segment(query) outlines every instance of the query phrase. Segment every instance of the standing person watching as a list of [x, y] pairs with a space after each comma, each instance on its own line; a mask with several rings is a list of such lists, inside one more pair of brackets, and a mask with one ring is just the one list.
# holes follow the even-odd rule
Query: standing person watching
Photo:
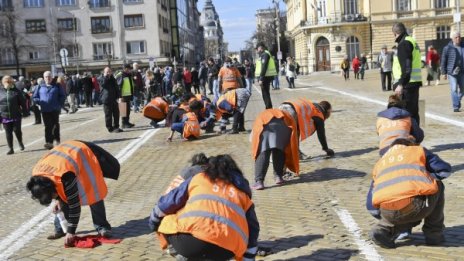
[[397, 23], [391, 28], [398, 45], [397, 52], [398, 60], [394, 59], [394, 63], [399, 63], [399, 67], [393, 64], [393, 68], [398, 68], [393, 72], [395, 79], [399, 79], [394, 91], [405, 101], [405, 108], [417, 122], [420, 125], [419, 109], [418, 105], [419, 99], [419, 89], [422, 85], [422, 81], [421, 68], [422, 66], [420, 50], [415, 39], [408, 35], [405, 25], [402, 23]]
[[385, 91], [391, 91], [392, 89], [392, 72], [393, 54], [387, 50], [387, 45], [383, 44], [380, 54], [378, 58], [378, 62], [380, 66], [381, 82], [382, 90]]
[[34, 102], [33, 95], [38, 88], [45, 83], [43, 78], [38, 78], [36, 82], [36, 84], [33, 84], [30, 90], [29, 96], [30, 94], [31, 98], [31, 108], [34, 114], [35, 121], [33, 125], [37, 125], [42, 123], [41, 113], [40, 108], [37, 103]]
[[255, 71], [253, 63], [251, 63], [249, 59], [245, 59], [244, 62], [245, 71], [245, 75], [246, 87], [250, 94], [251, 96], [252, 90]]
[[54, 240], [65, 237], [65, 246], [73, 246], [81, 212], [81, 206], [89, 205], [94, 226], [98, 233], [103, 237], [111, 237], [111, 226], [106, 218], [106, 213], [104, 201], [108, 191], [104, 178], [105, 177], [117, 180], [119, 176], [120, 168], [119, 162], [111, 154], [95, 144], [88, 142], [69, 140], [58, 146], [41, 158], [32, 171], [32, 176], [27, 184], [27, 189], [31, 194], [33, 199], [38, 200], [40, 204], [46, 206], [51, 204], [53, 199], [56, 199], [53, 208], [54, 213], [61, 211], [68, 222], [68, 226], [64, 228], [61, 227], [58, 217], [55, 217], [55, 233], [46, 238], [50, 240]]
[[101, 93], [101, 101], [103, 104], [103, 108], [105, 116], [105, 124], [108, 131], [114, 133], [118, 133], [124, 131], [119, 128], [119, 109], [117, 101], [120, 96], [119, 90], [116, 79], [114, 77], [111, 68], [107, 67], [103, 70], [103, 75], [100, 79]]
[[122, 128], [131, 128], [136, 125], [129, 122], [130, 116], [130, 106], [134, 92], [134, 83], [132, 74], [131, 69], [132, 68], [130, 64], [125, 64], [122, 72], [117, 75], [116, 78], [117, 82], [120, 92], [122, 102], [126, 102], [126, 115], [122, 116]]
[[179, 186], [160, 198], [150, 215], [149, 226], [152, 230], [158, 232], [160, 239], [161, 246], [164, 250], [170, 245], [177, 253], [176, 260], [231, 260], [234, 256], [236, 260], [254, 260], [257, 250], [257, 242], [259, 234], [259, 225], [251, 195], [249, 184], [234, 160], [228, 155], [219, 155], [215, 157], [210, 157], [201, 172], [182, 182]]
[[220, 69], [219, 65], [217, 65], [212, 57], [210, 57], [207, 62], [208, 66], [208, 86], [210, 91], [209, 95], [214, 95], [214, 97], [213, 102], [217, 100], [219, 98], [220, 94], [219, 92], [218, 75]]
[[258, 53], [260, 57], [256, 62], [255, 76], [258, 78], [258, 82], [261, 87], [262, 95], [266, 109], [272, 108], [272, 101], [270, 95], [270, 85], [274, 78], [278, 73], [276, 63], [269, 51], [267, 49], [264, 43], [260, 42], [256, 47]]
[[296, 75], [296, 67], [291, 57], [287, 57], [287, 63], [285, 67], [285, 73], [288, 84], [288, 88], [293, 89], [291, 88], [295, 88], [295, 84], [294, 82]]
[[92, 98], [93, 87], [91, 75], [89, 72], [88, 74], [84, 76], [85, 77], [81, 79], [82, 84], [85, 95], [85, 99], [86, 107], [93, 107], [93, 103]]
[[2, 83], [3, 87], [0, 90], [0, 121], [3, 125], [5, 131], [7, 143], [9, 148], [7, 155], [14, 154], [13, 143], [13, 132], [14, 132], [18, 141], [21, 150], [25, 149], [23, 142], [22, 136], [21, 125], [21, 118], [28, 115], [26, 104], [26, 100], [22, 92], [15, 87], [12, 76], [6, 75], [2, 78]]
[[68, 79], [66, 83], [66, 91], [68, 95], [68, 101], [70, 108], [70, 112], [71, 114], [76, 112], [78, 110], [76, 104], [76, 95], [78, 95], [76, 76], [72, 74], [71, 78]]
[[461, 42], [461, 36], [459, 32], [453, 32], [451, 36], [452, 38], [450, 42], [443, 50], [441, 62], [441, 70], [444, 75], [444, 78], [449, 80], [450, 85], [453, 108], [454, 112], [459, 112], [461, 107], [461, 101], [463, 96], [464, 88], [464, 59], [463, 57], [464, 43]]
[[34, 102], [40, 106], [45, 127], [45, 141], [44, 148], [48, 149], [52, 149], [54, 140], [58, 145], [60, 142], [60, 130], [59, 117], [62, 105], [64, 102], [66, 96], [63, 89], [56, 85], [52, 85], [52, 76], [50, 71], [46, 71], [43, 75], [44, 79], [44, 84], [39, 86], [35, 92], [33, 96]]
[[138, 63], [133, 63], [132, 67], [133, 91], [133, 102], [134, 112], [139, 112], [142, 98], [142, 92], [144, 88], [144, 83], [141, 72], [139, 71], [139, 67]]
[[437, 51], [434, 47], [434, 46], [430, 45], [427, 52], [426, 61], [428, 74], [427, 75], [427, 86], [430, 86], [430, 81], [435, 81], [435, 85], [439, 85], [439, 75], [440, 61], [440, 57]]

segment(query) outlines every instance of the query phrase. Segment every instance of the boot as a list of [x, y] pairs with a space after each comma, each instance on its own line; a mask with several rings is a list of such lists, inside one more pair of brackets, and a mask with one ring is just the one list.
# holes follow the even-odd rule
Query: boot
[[13, 148], [10, 148], [8, 152], [5, 154], [9, 155], [14, 154], [14, 152]]
[[22, 152], [23, 151], [25, 150], [25, 147], [22, 141], [19, 141], [19, 145]]

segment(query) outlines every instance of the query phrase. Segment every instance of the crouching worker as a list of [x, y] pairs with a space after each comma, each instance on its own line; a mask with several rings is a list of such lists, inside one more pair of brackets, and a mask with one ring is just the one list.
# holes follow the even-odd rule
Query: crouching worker
[[251, 193], [248, 182], [232, 158], [228, 155], [220, 155], [209, 158], [204, 171], [188, 179], [167, 194], [161, 197], [150, 215], [149, 225], [152, 230], [158, 232], [162, 248], [166, 249], [169, 245], [175, 250], [178, 260], [190, 259], [201, 260], [228, 260], [234, 257], [238, 260], [254, 260], [257, 250], [257, 241], [259, 233], [259, 225], [251, 197]]
[[[301, 142], [313, 135], [316, 132], [323, 151], [330, 157], [334, 156], [334, 151], [328, 147], [325, 131], [325, 122], [330, 116], [332, 111], [332, 107], [330, 103], [326, 101], [322, 101], [318, 103], [314, 103], [307, 99], [301, 98], [300, 99], [291, 101], [286, 101], [279, 106], [279, 109], [287, 111], [294, 119], [296, 123], [299, 137]], [[299, 149], [299, 157], [301, 161], [308, 157]]]
[[143, 116], [151, 120], [150, 125], [155, 128], [159, 128], [158, 123], [166, 118], [167, 115], [169, 110], [169, 105], [166, 99], [162, 97], [154, 97], [143, 109]]
[[173, 121], [171, 125], [171, 133], [167, 140], [167, 141], [171, 142], [173, 137], [174, 133], [177, 132], [181, 133], [184, 140], [191, 140], [199, 138], [200, 134], [200, 125], [198, 120], [198, 116], [200, 112], [203, 107], [203, 105], [200, 101], [194, 100], [190, 102], [188, 112], [183, 109], [184, 113], [181, 117], [174, 119], [174, 113], [173, 116]]
[[88, 205], [90, 209], [94, 226], [99, 234], [104, 237], [111, 237], [111, 226], [106, 218], [106, 213], [104, 203], [104, 199], [107, 194], [107, 187], [103, 177], [115, 179], [119, 177], [120, 166], [118, 160], [105, 150], [93, 143], [71, 140], [62, 143], [56, 146], [48, 153], [43, 157], [39, 161], [34, 167], [32, 171], [32, 176], [27, 184], [27, 188], [31, 193], [33, 199], [37, 200], [43, 205], [50, 205], [55, 198], [57, 203], [53, 206], [53, 212], [56, 213], [62, 211], [69, 225], [62, 230], [58, 217], [55, 217], [55, 233], [47, 238], [51, 240], [65, 237], [65, 245], [72, 246], [74, 242], [81, 211], [81, 206]]
[[278, 185], [283, 183], [284, 168], [287, 167], [297, 175], [299, 174], [298, 140], [296, 123], [293, 117], [287, 111], [276, 109], [267, 109], [259, 114], [256, 118], [251, 135], [252, 149], [252, 156], [255, 161], [255, 183], [252, 188], [256, 190], [260, 190], [264, 189], [264, 180], [269, 166], [271, 154], [273, 162], [275, 182]]
[[397, 139], [391, 145], [389, 149], [377, 163], [372, 173], [374, 183], [369, 193], [372, 194], [372, 206], [380, 209], [380, 220], [373, 228], [370, 235], [373, 242], [384, 248], [396, 248], [394, 241], [398, 234], [420, 224], [424, 220], [423, 229], [426, 245], [440, 245], [444, 240], [444, 186], [441, 180], [450, 176], [451, 166], [436, 155], [407, 139]]
[[228, 91], [224, 94], [220, 96], [216, 104], [217, 110], [222, 114], [222, 118], [220, 126], [220, 133], [226, 133], [226, 123], [230, 116], [233, 116], [233, 122], [231, 134], [237, 134], [246, 131], [244, 124], [244, 115], [247, 104], [251, 94], [247, 89], [243, 88], [233, 89]]

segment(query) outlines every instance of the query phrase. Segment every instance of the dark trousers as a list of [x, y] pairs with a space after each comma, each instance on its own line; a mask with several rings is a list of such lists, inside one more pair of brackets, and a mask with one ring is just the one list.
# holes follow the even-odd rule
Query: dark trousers
[[288, 88], [295, 88], [294, 78], [292, 77], [286, 77], [287, 81], [289, 85], [288, 84]]
[[274, 78], [275, 77], [271, 76], [269, 77], [265, 77], [263, 78], [261, 87], [262, 95], [266, 110], [267, 109], [269, 109], [273, 107], [272, 105], [272, 101], [270, 95], [270, 85]]
[[126, 107], [127, 115], [121, 117], [122, 119], [122, 123], [123, 127], [129, 124], [130, 114], [131, 103], [132, 99], [131, 96], [124, 96], [123, 98], [122, 96], [122, 101], [125, 102], [126, 102]]
[[387, 91], [392, 90], [392, 72], [381, 72], [381, 78], [382, 90], [384, 91], [389, 90]]
[[110, 131], [119, 128], [119, 111], [118, 102], [114, 101], [108, 104], [104, 104], [103, 106], [105, 117], [105, 122], [106, 128]]
[[55, 111], [51, 112], [42, 112], [42, 117], [44, 122], [45, 128], [45, 139], [46, 143], [51, 143], [55, 140], [59, 142], [60, 140], [60, 132], [59, 117], [60, 111]]
[[418, 108], [419, 96], [419, 87], [408, 88], [406, 85], [403, 89], [402, 98], [405, 102], [406, 106], [405, 109], [410, 113], [412, 118], [416, 120], [418, 124], [420, 124], [419, 107]]
[[40, 124], [42, 122], [40, 109], [39, 108], [37, 105], [34, 105], [31, 107], [34, 114], [35, 119], [35, 123], [38, 124]]
[[[89, 206], [91, 211], [92, 219], [94, 226], [98, 233], [103, 228], [109, 230], [112, 228], [106, 218], [106, 211], [105, 207], [104, 202], [102, 199], [101, 201]], [[65, 203], [62, 201], [60, 201], [61, 205], [61, 209], [63, 212], [66, 219], [70, 218], [69, 217], [69, 205]], [[54, 224], [55, 228], [55, 232], [59, 233], [63, 232], [59, 222], [59, 220], [55, 215]]]
[[213, 87], [214, 79], [213, 77], [209, 77], [208, 80], [208, 88], [210, 92], [209, 93], [209, 94], [213, 94]]
[[91, 89], [89, 93], [89, 91], [85, 91], [85, 97], [86, 107], [93, 107], [92, 95], [92, 91]]
[[275, 176], [282, 177], [284, 173], [285, 154], [283, 150], [277, 149], [271, 149], [260, 153], [257, 158], [255, 162], [255, 180], [256, 182], [260, 181], [264, 181], [270, 162], [270, 157], [272, 153], [273, 166]]
[[233, 131], [243, 130], [244, 128], [244, 114], [237, 110], [237, 111], [234, 112], [233, 117], [233, 123], [232, 127]]
[[422, 228], [426, 239], [439, 240], [443, 238], [444, 220], [444, 187], [441, 181], [437, 181], [439, 190], [436, 194], [427, 196], [416, 196], [409, 205], [400, 210], [392, 210], [380, 209], [381, 220], [374, 226], [372, 230], [385, 235], [393, 240], [399, 233], [406, 231], [420, 224], [422, 219], [424, 219], [424, 224]]
[[7, 123], [3, 123], [3, 127], [5, 131], [6, 137], [7, 142], [9, 149], [13, 149], [13, 131], [19, 143], [22, 144], [22, 138], [21, 123], [21, 119], [17, 119], [19, 120]]
[[196, 238], [190, 234], [178, 233], [179, 234], [167, 235], [167, 239], [168, 241], [176, 251], [180, 255], [191, 260], [229, 260], [234, 257], [234, 253], [228, 250], [216, 245]]

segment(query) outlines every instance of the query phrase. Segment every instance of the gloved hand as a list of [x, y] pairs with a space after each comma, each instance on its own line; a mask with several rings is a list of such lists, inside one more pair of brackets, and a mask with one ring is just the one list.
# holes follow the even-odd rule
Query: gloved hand
[[326, 152], [327, 156], [332, 157], [333, 157], [335, 153], [334, 152], [332, 149], [325, 149], [327, 150], [323, 150]]

